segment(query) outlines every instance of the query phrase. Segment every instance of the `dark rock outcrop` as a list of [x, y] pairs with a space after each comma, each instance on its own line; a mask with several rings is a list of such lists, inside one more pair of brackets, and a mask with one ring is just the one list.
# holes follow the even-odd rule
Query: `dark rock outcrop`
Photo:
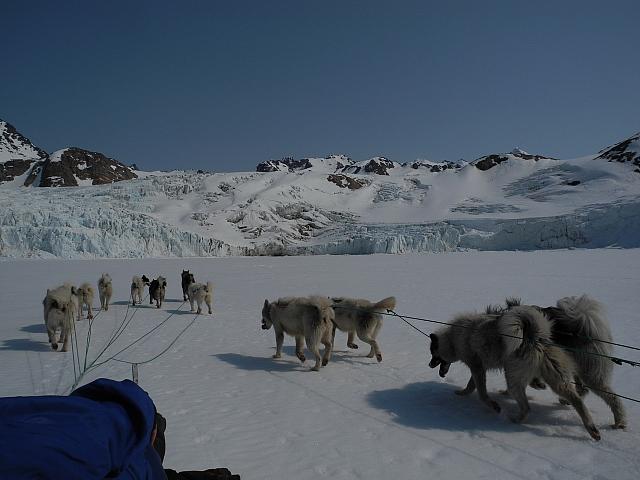
[[388, 170], [395, 167], [394, 163], [390, 160], [384, 157], [377, 157], [370, 160], [365, 164], [364, 168], [365, 172], [370, 173], [381, 175], [389, 175]]
[[395, 168], [394, 162], [384, 157], [374, 157], [368, 161], [363, 165], [346, 165], [341, 169], [341, 173], [358, 174], [367, 173], [371, 173], [379, 175], [389, 175], [389, 170]]
[[75, 147], [71, 147], [55, 153], [43, 165], [40, 186], [45, 187], [70, 186], [77, 186], [79, 181], [90, 181], [92, 185], [107, 184], [137, 178], [132, 168], [102, 154], [97, 152], [93, 152]]
[[346, 175], [340, 174], [331, 174], [327, 176], [327, 180], [335, 184], [341, 188], [347, 188], [351, 190], [356, 190], [368, 185], [367, 181], [360, 179], [355, 179]]
[[312, 165], [309, 159], [301, 159], [297, 160], [292, 157], [286, 157], [280, 160], [269, 160], [258, 164], [256, 168], [256, 172], [264, 172], [287, 171], [291, 172], [303, 170], [311, 168]]
[[448, 161], [440, 163], [435, 163], [427, 162], [417, 161], [410, 164], [412, 169], [425, 169], [432, 173], [438, 173], [446, 170], [453, 169], [458, 169], [462, 167], [458, 164]]
[[4, 121], [0, 120], [0, 183], [11, 181], [33, 169], [35, 165], [49, 158], [46, 152], [38, 147], [32, 144], [30, 140], [17, 131], [14, 126]]
[[492, 154], [487, 156], [481, 157], [473, 162], [472, 163], [477, 169], [484, 171], [488, 170], [511, 158], [532, 161], [538, 161], [542, 159], [547, 159], [556, 160], [552, 158], [540, 155], [532, 155], [517, 148], [508, 154]]
[[640, 131], [639, 133], [625, 140], [603, 150], [599, 152], [601, 154], [595, 158], [598, 159], [603, 159], [612, 162], [627, 163], [636, 167], [634, 171], [640, 173]]
[[507, 158], [509, 157], [496, 154], [492, 154], [481, 158], [477, 160], [473, 163], [477, 169], [484, 171], [488, 170], [501, 163], [509, 159]]

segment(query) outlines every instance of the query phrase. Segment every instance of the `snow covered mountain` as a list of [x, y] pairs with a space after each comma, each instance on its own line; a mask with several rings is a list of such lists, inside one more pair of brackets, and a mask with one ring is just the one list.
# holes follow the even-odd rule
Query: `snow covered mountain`
[[132, 168], [121, 163], [100, 153], [92, 152], [76, 147], [67, 148], [57, 151], [50, 155], [38, 147], [34, 145], [11, 125], [6, 122], [0, 120], [0, 185], [4, 184], [40, 187], [62, 187], [84, 185], [96, 185], [134, 179], [137, 175]]
[[603, 159], [610, 162], [614, 161], [622, 163], [628, 163], [635, 166], [635, 171], [640, 173], [640, 132], [625, 140], [603, 150], [599, 152], [597, 159]]
[[[192, 172], [135, 172], [139, 178], [105, 185], [91, 185], [80, 177], [82, 163], [76, 160], [73, 173], [79, 187], [63, 189], [38, 189], [7, 186], [0, 188], [0, 255], [12, 257], [131, 257], [164, 256], [354, 254], [471, 250], [525, 250], [580, 247], [640, 247], [640, 177], [637, 166], [637, 135], [593, 156], [564, 160], [529, 154], [517, 148], [509, 153], [484, 156], [468, 164], [421, 161], [400, 164], [382, 156], [358, 162], [343, 155], [263, 162], [255, 172], [205, 174]], [[64, 159], [69, 150], [51, 157]]]
[[11, 182], [12, 184], [23, 185], [34, 167], [48, 158], [47, 153], [43, 150], [32, 144], [30, 140], [17, 131], [12, 125], [4, 121], [0, 120], [0, 184]]

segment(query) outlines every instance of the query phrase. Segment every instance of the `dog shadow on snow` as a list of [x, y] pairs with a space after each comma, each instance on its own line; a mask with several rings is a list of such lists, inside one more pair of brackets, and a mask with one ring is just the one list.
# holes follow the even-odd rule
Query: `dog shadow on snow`
[[[26, 351], [47, 352], [52, 350], [49, 344], [45, 342], [36, 341], [26, 338], [17, 338], [15, 339], [8, 339], [0, 341], [0, 351], [6, 350], [19, 351]], [[46, 335], [45, 338], [46, 341]]]
[[563, 418], [573, 409], [559, 404], [556, 398], [555, 403], [540, 403], [530, 397], [531, 411], [525, 424], [514, 424], [505, 415], [517, 412], [517, 404], [511, 398], [494, 391], [488, 394], [502, 406], [502, 411], [499, 415], [493, 412], [479, 400], [476, 392], [468, 396], [458, 396], [453, 392], [462, 387], [436, 381], [427, 381], [409, 384], [401, 388], [374, 391], [367, 394], [367, 401], [371, 406], [390, 413], [396, 423], [413, 428], [426, 429], [438, 429], [450, 431], [481, 432], [489, 431], [508, 432], [528, 432], [544, 437], [553, 437], [570, 438], [578, 440], [588, 440], [589, 436], [584, 430], [576, 435], [561, 428], [557, 428], [557, 432], [550, 432], [548, 427], [561, 427], [569, 426], [582, 428], [582, 424], [577, 414], [573, 412], [574, 417]]
[[252, 371], [280, 372], [303, 371], [308, 371], [316, 361], [305, 352], [307, 359], [303, 365], [295, 356], [295, 347], [291, 347], [283, 347], [282, 357], [278, 359], [271, 358], [271, 355], [265, 356], [255, 356], [232, 353], [224, 353], [211, 355], [214, 357], [243, 370]]
[[35, 324], [29, 325], [21, 327], [20, 330], [21, 331], [29, 333], [42, 333], [46, 334], [47, 333], [46, 326], [42, 323], [37, 323]]

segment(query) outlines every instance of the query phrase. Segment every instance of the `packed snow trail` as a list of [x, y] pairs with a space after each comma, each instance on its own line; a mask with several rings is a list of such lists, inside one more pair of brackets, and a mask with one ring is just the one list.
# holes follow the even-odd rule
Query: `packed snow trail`
[[[194, 315], [177, 307], [182, 303], [179, 272], [184, 268], [195, 272], [196, 280], [212, 280], [215, 285], [213, 315], [200, 315], [194, 325], [163, 356], [139, 368], [140, 385], [148, 391], [167, 420], [167, 466], [180, 469], [226, 466], [246, 479], [297, 478], [304, 479], [433, 478], [634, 479], [640, 475], [639, 405], [625, 401], [629, 420], [628, 431], [611, 431], [612, 414], [602, 401], [591, 393], [585, 400], [603, 436], [601, 443], [590, 441], [573, 409], [560, 406], [552, 392], [528, 390], [533, 410], [526, 424], [513, 425], [505, 415], [516, 407], [513, 401], [496, 394], [505, 384], [500, 373], [489, 374], [488, 389], [506, 411], [496, 416], [473, 395], [465, 399], [452, 394], [468, 380], [468, 369], [455, 364], [444, 382], [428, 366], [428, 340], [397, 319], [386, 316], [379, 337], [384, 359], [382, 363], [366, 358], [367, 349], [347, 350], [345, 333], [336, 335], [336, 350], [330, 363], [316, 374], [294, 357], [293, 339], [286, 339], [282, 360], [271, 359], [275, 345], [274, 332], [260, 330], [260, 310], [265, 298], [308, 294], [345, 295], [378, 300], [395, 294], [398, 313], [447, 320], [456, 312], [478, 309], [512, 294], [537, 305], [552, 305], [561, 296], [589, 293], [605, 305], [615, 340], [640, 345], [637, 286], [640, 282], [640, 250], [567, 250], [544, 252], [470, 252], [400, 256], [236, 257], [201, 259], [87, 260], [22, 260], [2, 262], [0, 280], [0, 360], [3, 364], [2, 395], [63, 394], [73, 382], [71, 354], [51, 351], [44, 330], [41, 301], [46, 288], [66, 281], [95, 283], [103, 271], [112, 274], [115, 303], [94, 321], [89, 358], [93, 358], [121, 323], [127, 307], [131, 277], [144, 273], [151, 278], [161, 274], [168, 279], [167, 303], [160, 310], [145, 303], [109, 351], [116, 352], [173, 314], [167, 324], [123, 354], [124, 360], [147, 359], [169, 344]], [[630, 366], [615, 366], [612, 388], [619, 394], [640, 398], [640, 371]], [[131, 378], [131, 366], [110, 361], [89, 373], [84, 382], [102, 375], [116, 379]], [[76, 322], [81, 352], [89, 321]], [[616, 348], [614, 355], [631, 355]]]

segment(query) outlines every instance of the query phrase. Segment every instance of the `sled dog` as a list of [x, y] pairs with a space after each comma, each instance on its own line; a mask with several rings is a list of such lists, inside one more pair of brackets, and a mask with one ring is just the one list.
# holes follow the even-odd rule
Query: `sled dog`
[[150, 282], [146, 275], [142, 275], [142, 277], [136, 276], [133, 277], [130, 289], [130, 293], [132, 302], [132, 305], [136, 305], [136, 302], [141, 305], [144, 292], [145, 285], [149, 286]]
[[[611, 387], [611, 377], [614, 363], [608, 358], [613, 354], [612, 342], [612, 336], [608, 322], [602, 313], [602, 305], [587, 295], [566, 297], [558, 300], [555, 307], [545, 307], [533, 306], [545, 315], [551, 321], [551, 337], [553, 342], [565, 348], [565, 352], [576, 362], [577, 370], [574, 380], [577, 385], [576, 389], [580, 396], [584, 396], [591, 390], [609, 405], [614, 417], [613, 429], [626, 429], [626, 414], [624, 406], [618, 397], [609, 393], [614, 393]], [[506, 298], [506, 311], [522, 303], [519, 298]], [[500, 307], [487, 307], [494, 314], [503, 311]], [[603, 340], [602, 343], [591, 339]]]
[[112, 286], [112, 281], [110, 275], [104, 272], [98, 282], [98, 290], [101, 306], [101, 308], [108, 312], [109, 304], [111, 299], [113, 291]]
[[189, 286], [194, 283], [195, 283], [195, 279], [193, 274], [188, 270], [183, 270], [181, 274], [181, 283], [183, 294], [183, 300], [186, 301], [189, 297]]
[[43, 301], [44, 313], [44, 322], [47, 329], [48, 338], [51, 345], [52, 349], [57, 350], [58, 346], [58, 340], [56, 340], [57, 330], [60, 330], [59, 342], [62, 342], [62, 351], [67, 352], [73, 323], [79, 309], [78, 293], [75, 287], [65, 283], [64, 285], [52, 289], [48, 289], [45, 297]]
[[[285, 334], [295, 337], [296, 347], [296, 355], [302, 363], [306, 361], [303, 350], [303, 341], [305, 341], [308, 350], [313, 353], [316, 362], [311, 371], [318, 371], [321, 365], [325, 367], [330, 359], [332, 348], [332, 323], [334, 319], [334, 313], [330, 299], [318, 296], [310, 296], [308, 297], [295, 297], [281, 298], [274, 302], [265, 301], [262, 310], [262, 329], [267, 330], [273, 325], [276, 338], [276, 352], [272, 358], [280, 358]], [[324, 352], [321, 359], [319, 351], [319, 343], [324, 344]]]
[[167, 283], [165, 278], [159, 275], [158, 278], [153, 280], [149, 285], [150, 303], [151, 305], [155, 299], [156, 303], [156, 307], [159, 308], [162, 306], [162, 302], [164, 301], [166, 288]]
[[76, 290], [79, 302], [78, 315], [78, 320], [82, 320], [82, 312], [85, 305], [87, 306], [87, 319], [93, 319], [92, 306], [94, 298], [94, 289], [89, 283], [85, 282], [79, 286]]
[[376, 303], [371, 302], [365, 299], [361, 299], [340, 297], [333, 297], [331, 300], [335, 313], [333, 333], [334, 338], [336, 326], [340, 331], [348, 332], [347, 347], [357, 349], [358, 347], [354, 342], [355, 333], [364, 342], [370, 345], [370, 351], [367, 357], [371, 359], [375, 355], [378, 362], [382, 362], [382, 354], [378, 343], [376, 339], [383, 323], [383, 317], [380, 313], [385, 313], [387, 309], [394, 309], [396, 304], [396, 297], [388, 297]]
[[596, 440], [600, 440], [600, 434], [573, 383], [578, 368], [572, 358], [560, 347], [551, 342], [551, 323], [542, 312], [532, 306], [515, 306], [498, 316], [481, 313], [470, 313], [458, 315], [450, 325], [431, 334], [431, 368], [439, 367], [439, 375], [444, 378], [453, 362], [462, 361], [471, 371], [471, 377], [465, 389], [455, 392], [460, 395], [470, 394], [477, 388], [481, 400], [496, 412], [500, 412], [500, 406], [488, 396], [486, 388], [486, 371], [493, 369], [504, 370], [508, 392], [519, 406], [519, 413], [510, 417], [515, 423], [524, 421], [530, 409], [525, 392], [526, 388], [534, 378], [543, 378], [554, 392], [571, 404], [579, 415], [588, 433]]
[[195, 303], [197, 303], [197, 314], [202, 314], [202, 304], [205, 302], [208, 308], [208, 313], [212, 315], [212, 308], [213, 286], [212, 282], [207, 282], [207, 284], [195, 283], [190, 283], [188, 289], [188, 298], [190, 302], [191, 312], [195, 311]]

